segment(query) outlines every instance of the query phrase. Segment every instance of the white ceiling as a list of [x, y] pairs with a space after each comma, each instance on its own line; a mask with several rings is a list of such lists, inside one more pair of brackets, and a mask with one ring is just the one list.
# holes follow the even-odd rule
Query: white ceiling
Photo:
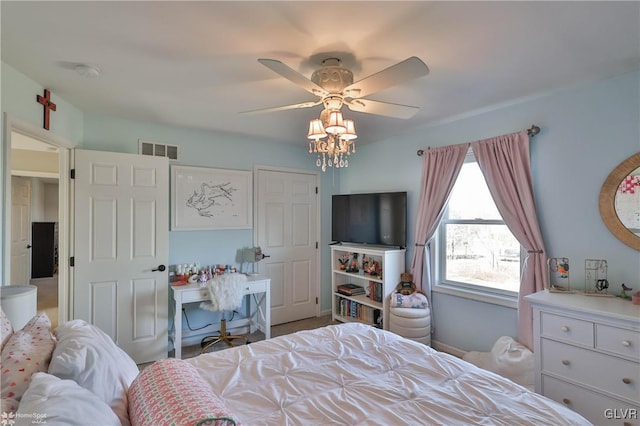
[[[293, 143], [305, 142], [308, 119], [318, 117], [321, 107], [244, 116], [238, 112], [315, 100], [314, 96], [257, 62], [258, 58], [278, 59], [309, 78], [325, 57], [338, 55], [353, 72], [356, 81], [414, 55], [422, 59], [431, 68], [428, 76], [369, 95], [369, 99], [421, 107], [417, 115], [407, 121], [344, 110], [346, 116], [355, 119], [360, 143], [384, 139], [416, 126], [439, 121], [536, 94], [637, 69], [640, 63], [640, 2], [327, 2], [290, 1], [286, 2], [115, 2], [1, 1], [2, 60], [83, 111], [137, 120], [244, 134]], [[102, 74], [96, 78], [81, 77], [73, 70], [79, 62], [99, 67]]]

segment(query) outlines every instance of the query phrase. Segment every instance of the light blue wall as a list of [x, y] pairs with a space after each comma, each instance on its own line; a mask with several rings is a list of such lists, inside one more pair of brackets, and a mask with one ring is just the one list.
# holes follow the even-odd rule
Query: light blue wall
[[[7, 167], [5, 155], [4, 116], [8, 115], [17, 120], [39, 128], [43, 127], [43, 106], [37, 102], [37, 95], [44, 95], [44, 87], [29, 78], [3, 62], [0, 62], [0, 104], [3, 115], [0, 126], [0, 131], [3, 141], [3, 148], [0, 152], [0, 163], [2, 167], [2, 173], [0, 173], [0, 192], [4, 201], [6, 197], [6, 190], [5, 171]], [[83, 113], [78, 109], [57, 95], [55, 88], [50, 87], [51, 99], [56, 105], [56, 111], [51, 113], [50, 132], [58, 137], [67, 141], [70, 146], [78, 145], [82, 141], [83, 135]], [[6, 233], [10, 231], [7, 221], [4, 203], [2, 203], [1, 211], [2, 219], [2, 225], [0, 229], [0, 259], [4, 259], [6, 249], [4, 242]], [[4, 262], [0, 261], [0, 277], [4, 277]]]
[[[1, 91], [0, 96], [2, 112], [7, 113], [20, 120], [41, 128], [43, 124], [43, 106], [37, 102], [37, 95], [44, 95], [45, 88], [2, 61], [1, 66]], [[60, 138], [67, 140], [73, 145], [78, 145], [83, 139], [83, 113], [58, 95], [54, 87], [47, 87], [51, 92], [51, 99], [56, 105], [56, 111], [50, 112], [50, 132]]]
[[[531, 152], [534, 184], [540, 223], [548, 255], [552, 257], [569, 257], [572, 266], [571, 285], [582, 290], [584, 286], [584, 260], [588, 258], [608, 259], [608, 277], [614, 291], [618, 291], [621, 283], [640, 288], [640, 254], [617, 240], [606, 228], [599, 215], [598, 198], [602, 183], [617, 164], [640, 150], [640, 73], [634, 72], [595, 83], [581, 85], [437, 125], [427, 126], [379, 143], [360, 146], [357, 159], [342, 176], [340, 193], [393, 189], [409, 191], [407, 269], [410, 265], [413, 248], [421, 166], [421, 158], [415, 154], [418, 149], [468, 142], [517, 131], [536, 123], [543, 131], [532, 140]], [[465, 350], [489, 350], [497, 338], [503, 335], [517, 337], [516, 310], [438, 293], [433, 296], [435, 331], [434, 340]]]

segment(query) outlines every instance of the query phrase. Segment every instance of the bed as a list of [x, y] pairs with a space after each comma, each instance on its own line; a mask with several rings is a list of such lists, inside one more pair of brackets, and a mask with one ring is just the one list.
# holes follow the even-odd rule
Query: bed
[[49, 425], [139, 425], [144, 426], [177, 425], [364, 425], [585, 425], [590, 423], [564, 406], [457, 358], [383, 330], [359, 323], [340, 324], [296, 333], [183, 360], [171, 358], [157, 361], [140, 372], [134, 362], [99, 329], [81, 320], [74, 320], [61, 325], [52, 333], [47, 329], [48, 319], [41, 313], [22, 330], [13, 332], [6, 343], [7, 331], [3, 327], [3, 416], [19, 425], [43, 424], [43, 419]]
[[396, 425], [527, 425], [582, 425], [590, 423], [566, 407], [490, 372], [478, 368], [462, 360], [386, 331], [358, 323], [345, 323], [297, 333], [186, 360], [199, 374], [243, 424], [298, 425], [327, 424], [362, 425], [367, 424]]

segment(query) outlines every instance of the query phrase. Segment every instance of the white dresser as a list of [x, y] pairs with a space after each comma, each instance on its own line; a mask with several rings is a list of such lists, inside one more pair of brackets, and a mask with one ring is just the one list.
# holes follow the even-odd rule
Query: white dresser
[[534, 348], [536, 363], [536, 391], [571, 408], [596, 425], [640, 425], [640, 307], [623, 299], [587, 296], [580, 294], [560, 294], [543, 291], [524, 297], [532, 304], [534, 317]]

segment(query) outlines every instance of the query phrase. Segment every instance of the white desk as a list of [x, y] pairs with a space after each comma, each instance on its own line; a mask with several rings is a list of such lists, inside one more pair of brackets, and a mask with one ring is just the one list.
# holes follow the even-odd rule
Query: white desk
[[[270, 312], [270, 279], [258, 276], [249, 276], [247, 282], [243, 287], [244, 296], [251, 295], [255, 303], [255, 311], [250, 300], [247, 315], [247, 321], [250, 328], [250, 332], [254, 332], [258, 327], [265, 335], [265, 340], [270, 338], [271, 317]], [[175, 358], [181, 358], [182, 346], [182, 305], [188, 303], [210, 301], [208, 287], [201, 287], [199, 283], [176, 286], [171, 286], [175, 305], [174, 319], [175, 337], [174, 335]]]

